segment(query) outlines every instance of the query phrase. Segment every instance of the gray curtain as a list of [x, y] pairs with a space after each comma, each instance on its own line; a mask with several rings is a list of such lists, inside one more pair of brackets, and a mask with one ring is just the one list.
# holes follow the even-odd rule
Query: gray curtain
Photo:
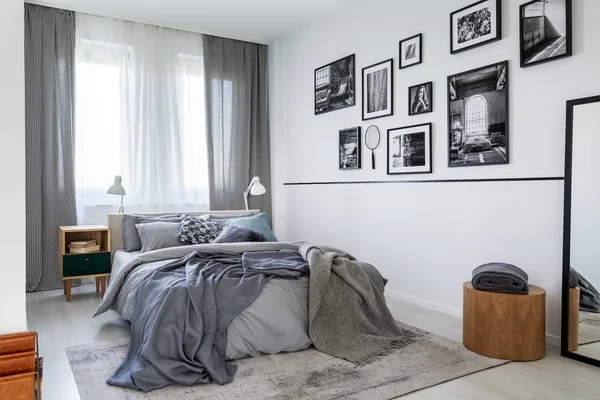
[[244, 209], [243, 193], [253, 176], [258, 176], [267, 190], [267, 194], [260, 196], [249, 196], [249, 208], [258, 208], [271, 214], [271, 188], [267, 83], [267, 46], [263, 45], [204, 35], [203, 40], [205, 75], [207, 131], [210, 194], [211, 210]]
[[58, 225], [76, 225], [74, 162], [74, 75], [73, 70], [75, 43], [75, 17], [73, 12], [29, 4], [25, 4], [26, 149], [26, 212], [27, 256], [26, 261], [27, 291], [59, 289], [63, 286], [58, 267]]

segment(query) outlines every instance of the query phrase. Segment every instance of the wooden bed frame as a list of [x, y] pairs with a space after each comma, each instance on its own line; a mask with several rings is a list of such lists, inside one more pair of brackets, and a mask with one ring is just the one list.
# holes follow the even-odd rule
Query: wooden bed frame
[[[107, 214], [107, 225], [110, 229], [110, 238], [111, 260], [116, 251], [124, 249], [123, 228], [122, 230], [123, 220], [123, 216], [126, 214]], [[144, 213], [136, 213], [133, 215], [150, 216], [160, 216], [178, 214], [184, 214], [194, 216], [200, 216], [208, 214], [224, 216], [231, 215], [237, 215], [251, 213], [254, 215], [260, 214], [260, 210], [240, 210], [218, 211], [205, 211], [183, 212], [175, 211], [177, 212], [166, 212]]]

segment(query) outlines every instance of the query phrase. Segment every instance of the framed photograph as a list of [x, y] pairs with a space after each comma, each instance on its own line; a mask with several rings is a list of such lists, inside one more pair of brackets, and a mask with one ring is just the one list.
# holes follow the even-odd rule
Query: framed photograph
[[448, 167], [478, 166], [509, 163], [509, 88], [508, 61], [499, 63], [454, 75], [448, 77]]
[[432, 123], [424, 124], [391, 129], [388, 130], [388, 156], [387, 160], [388, 164], [387, 171], [388, 175], [399, 174], [407, 174], [428, 173], [432, 173]]
[[520, 6], [520, 53], [521, 67], [526, 67], [563, 58], [572, 56], [572, 0], [538, 0], [528, 2]]
[[315, 94], [315, 115], [321, 114], [353, 106], [355, 105], [355, 55], [353, 54], [324, 66], [316, 69], [314, 74]]
[[454, 12], [450, 16], [450, 25], [451, 55], [487, 44], [501, 39], [502, 18], [501, 17], [501, 0], [482, 0]]
[[354, 127], [352, 128], [344, 129], [339, 131], [339, 169], [342, 170], [361, 169], [361, 127]]
[[422, 114], [429, 113], [433, 111], [433, 84], [434, 83], [430, 82], [425, 83], [409, 87], [408, 92], [408, 99], [409, 111], [408, 113], [410, 116]]
[[393, 115], [393, 58], [385, 61], [363, 68], [362, 73], [363, 110], [362, 115], [363, 121], [387, 116]]
[[419, 34], [412, 37], [400, 41], [399, 46], [399, 69], [402, 69], [420, 64], [422, 63], [422, 34]]

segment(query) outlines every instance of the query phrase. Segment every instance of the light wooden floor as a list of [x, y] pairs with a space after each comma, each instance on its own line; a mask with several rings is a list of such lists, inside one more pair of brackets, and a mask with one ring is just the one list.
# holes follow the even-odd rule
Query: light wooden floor
[[[65, 352], [66, 347], [93, 342], [128, 337], [130, 328], [113, 311], [92, 319], [93, 312], [101, 299], [95, 293], [95, 285], [86, 285], [73, 289], [72, 302], [67, 304], [61, 290], [27, 294], [28, 328], [39, 332], [41, 353], [44, 358], [43, 400], [80, 400]], [[559, 400], [600, 399], [600, 369], [559, 356], [558, 349], [550, 347], [546, 359], [531, 363], [513, 363], [478, 373], [405, 396], [402, 400], [442, 400], [449, 399], [464, 400], [477, 399], [494, 400], [498, 399]], [[394, 300], [389, 299], [389, 306], [397, 320], [458, 341], [462, 339], [462, 323], [460, 319]]]

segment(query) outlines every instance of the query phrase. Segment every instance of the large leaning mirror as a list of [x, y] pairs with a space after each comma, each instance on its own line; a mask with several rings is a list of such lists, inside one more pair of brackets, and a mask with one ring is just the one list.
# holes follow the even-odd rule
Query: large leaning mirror
[[600, 96], [567, 101], [567, 119], [565, 173], [565, 199], [564, 222], [562, 327], [561, 353], [565, 356], [599, 366], [600, 366], [600, 159], [595, 151], [600, 148]]

